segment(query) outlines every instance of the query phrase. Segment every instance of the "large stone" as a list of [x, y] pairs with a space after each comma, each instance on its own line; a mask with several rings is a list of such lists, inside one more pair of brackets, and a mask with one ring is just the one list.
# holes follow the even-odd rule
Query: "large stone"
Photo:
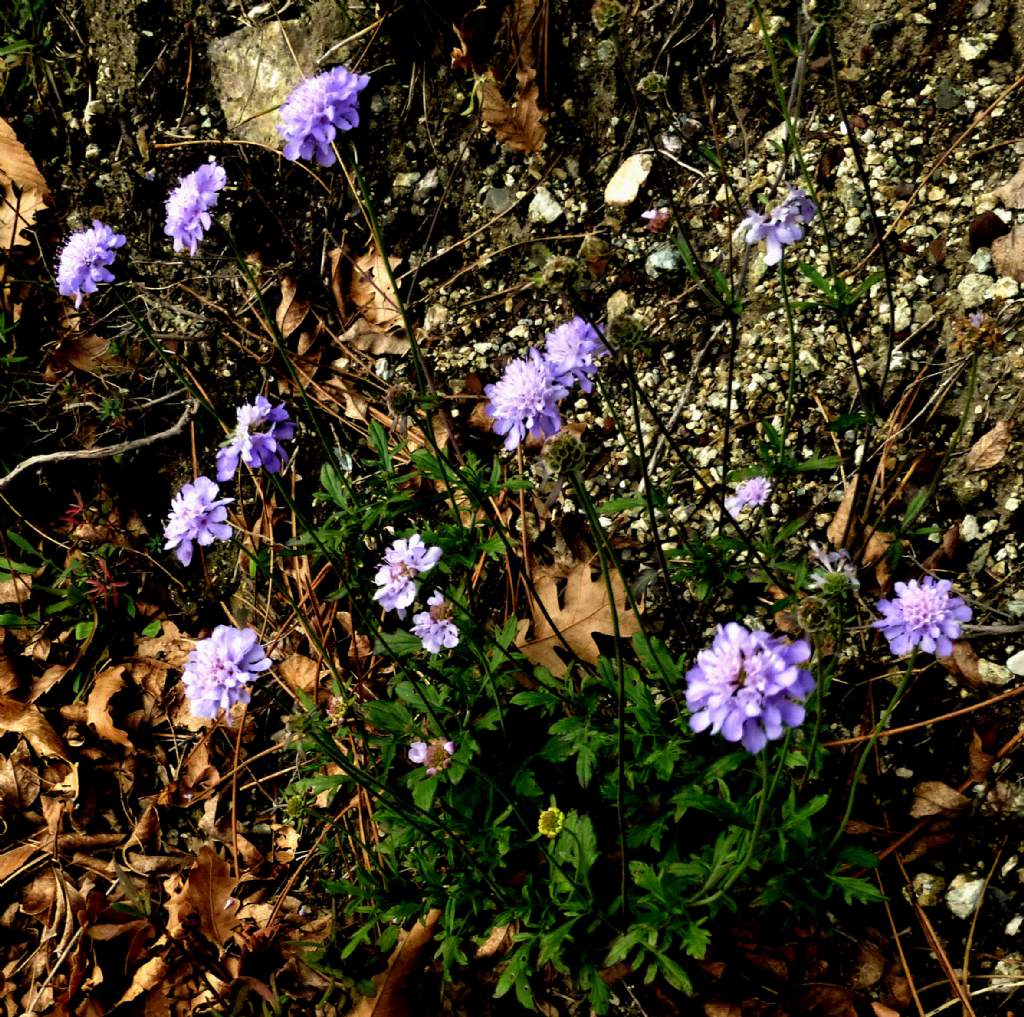
[[634, 154], [625, 160], [606, 185], [604, 200], [608, 205], [621, 207], [629, 206], [636, 198], [640, 189], [646, 181], [653, 165], [653, 157], [649, 154]]

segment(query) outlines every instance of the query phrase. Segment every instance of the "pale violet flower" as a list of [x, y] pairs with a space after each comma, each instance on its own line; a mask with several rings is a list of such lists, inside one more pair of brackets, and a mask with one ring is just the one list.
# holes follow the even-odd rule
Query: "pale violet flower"
[[338, 131], [348, 131], [359, 125], [358, 94], [369, 84], [370, 76], [355, 74], [344, 67], [339, 66], [302, 81], [293, 89], [280, 108], [277, 130], [285, 143], [284, 154], [288, 160], [313, 160], [322, 166], [331, 166], [337, 161], [332, 145]]
[[896, 582], [895, 587], [895, 599], [880, 599], [876, 607], [883, 616], [872, 623], [872, 627], [879, 629], [888, 641], [892, 653], [900, 657], [917, 648], [944, 658], [953, 654], [952, 640], [961, 636], [961, 623], [971, 620], [973, 610], [958, 597], [951, 596], [952, 584], [947, 580], [938, 580], [926, 575], [922, 581]]
[[551, 438], [562, 428], [558, 402], [568, 394], [568, 390], [553, 373], [549, 364], [536, 349], [530, 349], [527, 359], [517, 359], [508, 364], [502, 377], [497, 383], [487, 385], [484, 390], [489, 399], [485, 412], [492, 418], [494, 431], [505, 436], [504, 447], [509, 450], [515, 449], [528, 435], [535, 438]]
[[440, 547], [427, 547], [418, 533], [407, 539], [398, 539], [385, 552], [384, 559], [375, 576], [375, 583], [378, 587], [373, 599], [378, 600], [386, 611], [395, 610], [400, 618], [404, 618], [407, 609], [416, 598], [418, 587], [415, 580], [418, 575], [433, 568], [443, 555]]
[[189, 656], [184, 669], [183, 678], [192, 714], [197, 717], [214, 719], [221, 710], [228, 711], [237, 704], [246, 704], [251, 700], [247, 685], [271, 665], [255, 631], [249, 628], [241, 629], [220, 624], [208, 638], [199, 641]]
[[172, 501], [170, 515], [164, 529], [165, 549], [175, 548], [175, 553], [182, 565], [189, 566], [193, 556], [193, 542], [207, 547], [216, 540], [225, 540], [231, 537], [231, 528], [227, 521], [227, 505], [232, 502], [232, 498], [218, 499], [219, 487], [207, 477], [200, 476], [194, 482], [184, 485]]
[[767, 215], [749, 209], [739, 228], [746, 231], [746, 242], [749, 246], [764, 240], [765, 246], [765, 265], [774, 266], [781, 260], [784, 247], [803, 238], [805, 225], [813, 219], [817, 211], [816, 205], [802, 189], [790, 186], [787, 198]]
[[647, 228], [652, 233], [658, 233], [663, 232], [668, 225], [671, 219], [671, 209], [666, 207], [661, 207], [648, 210], [641, 213], [641, 218], [647, 221]]
[[270, 473], [277, 473], [288, 456], [281, 443], [293, 438], [295, 426], [283, 404], [273, 405], [263, 395], [256, 397], [253, 403], [240, 406], [236, 411], [236, 426], [225, 446], [217, 451], [217, 480], [223, 482], [231, 479], [237, 471], [240, 460], [253, 469], [264, 468]]
[[450, 762], [450, 757], [455, 753], [455, 744], [450, 741], [443, 741], [438, 739], [429, 743], [418, 741], [412, 743], [408, 751], [408, 757], [411, 762], [418, 765], [425, 765], [427, 776], [434, 776], [438, 771], [447, 767]]
[[551, 331], [546, 337], [544, 357], [552, 376], [563, 386], [570, 387], [574, 382], [578, 382], [582, 391], [589, 394], [593, 387], [590, 377], [597, 372], [596, 358], [608, 355], [609, 351], [603, 341], [600, 328], [596, 328], [579, 315]]
[[211, 160], [179, 180], [179, 185], [171, 191], [166, 203], [165, 234], [173, 238], [175, 253], [187, 249], [190, 255], [195, 255], [198, 245], [211, 225], [210, 209], [216, 205], [219, 191], [227, 184], [226, 171], [215, 161]]
[[843, 549], [832, 551], [818, 542], [811, 541], [810, 545], [812, 556], [819, 566], [811, 575], [809, 582], [810, 587], [827, 593], [844, 593], [849, 589], [859, 589], [860, 585], [856, 569], [847, 550]]
[[430, 609], [413, 615], [412, 633], [420, 638], [425, 649], [432, 654], [438, 654], [442, 648], [453, 648], [459, 644], [459, 630], [451, 618], [451, 605], [440, 591], [435, 590], [434, 594], [426, 601]]
[[745, 508], [750, 507], [759, 507], [766, 504], [771, 494], [772, 484], [768, 478], [763, 476], [754, 476], [744, 481], [738, 485], [734, 494], [725, 499], [725, 507], [730, 514], [735, 515]]
[[116, 250], [126, 243], [125, 235], [114, 233], [111, 227], [97, 220], [93, 220], [92, 226], [73, 233], [68, 239], [60, 254], [57, 270], [58, 289], [62, 296], [75, 298], [75, 308], [81, 307], [83, 295], [95, 292], [99, 283], [110, 283], [115, 278], [110, 268], [116, 258]]

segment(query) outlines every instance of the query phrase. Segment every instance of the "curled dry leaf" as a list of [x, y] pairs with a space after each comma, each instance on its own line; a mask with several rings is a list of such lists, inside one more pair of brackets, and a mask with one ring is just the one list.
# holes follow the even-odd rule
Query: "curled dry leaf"
[[980, 437], [972, 446], [966, 455], [966, 466], [968, 471], [976, 471], [992, 468], [1002, 461], [1008, 451], [1012, 438], [1012, 429], [1009, 421], [998, 421], [993, 428]]
[[362, 317], [357, 317], [344, 333], [338, 337], [338, 345], [350, 347], [374, 356], [385, 354], [403, 354], [409, 351], [410, 345], [408, 338], [403, 334], [382, 331]]
[[[520, 620], [517, 630], [517, 645], [532, 663], [546, 667], [555, 676], [563, 675], [568, 667], [555, 651], [560, 646], [564, 653], [566, 644], [582, 660], [595, 663], [601, 655], [592, 633], [614, 634], [613, 606], [609, 599], [604, 579], [599, 573], [594, 577], [589, 563], [579, 562], [568, 575], [564, 595], [560, 598], [556, 580], [551, 575], [536, 579], [536, 593], [555, 625], [554, 629], [538, 603], [532, 604], [532, 635], [528, 637], [531, 624], [528, 620]], [[628, 637], [639, 631], [639, 622], [627, 603], [625, 590], [620, 576], [614, 570], [610, 576], [620, 637]]]
[[51, 201], [51, 194], [44, 178], [24, 146], [18, 141], [13, 129], [7, 121], [0, 117], [0, 251], [10, 251], [13, 247], [29, 244], [29, 239], [23, 235], [23, 230], [32, 226], [37, 215]]
[[547, 133], [543, 121], [543, 112], [538, 105], [539, 89], [535, 81], [536, 71], [531, 68], [522, 68], [517, 72], [518, 90], [516, 104], [513, 108], [505, 101], [493, 76], [489, 74], [481, 81], [482, 115], [484, 124], [493, 129], [497, 138], [513, 151], [528, 152], [538, 152]]
[[1010, 277], [1019, 282], [1024, 282], [1024, 227], [1014, 226], [1008, 235], [999, 237], [993, 240], [991, 247], [993, 263], [1000, 277]]
[[[375, 247], [371, 248], [354, 261], [349, 296], [365, 320], [381, 329], [400, 327], [401, 321], [397, 295], [391, 282], [385, 261]], [[399, 256], [389, 256], [390, 269], [396, 268], [402, 261]]]
[[68, 759], [68, 751], [61, 738], [44, 717], [36, 706], [22, 703], [6, 696], [0, 696], [0, 730], [10, 730], [22, 735], [40, 756], [53, 756]]
[[974, 730], [969, 748], [969, 779], [974, 783], [980, 783], [986, 780], [995, 762], [995, 757], [984, 751], [983, 741], [978, 732]]
[[960, 792], [940, 781], [924, 781], [914, 788], [914, 799], [910, 812], [911, 817], [918, 818], [946, 813], [954, 813], [960, 811], [969, 804], [969, 800]]
[[875, 1017], [901, 1017], [899, 1012], [877, 1001], [872, 1001], [871, 1005]]
[[300, 654], [293, 654], [279, 664], [278, 671], [287, 684], [295, 691], [300, 691], [311, 696], [316, 689], [321, 667], [313, 660]]
[[1024, 208], [1024, 161], [1020, 166], [1012, 178], [992, 191], [993, 195], [1001, 200], [1007, 208], [1015, 209]]
[[11, 573], [9, 578], [0, 582], [0, 605], [23, 604], [31, 595], [32, 579], [30, 575]]
[[240, 903], [231, 896], [237, 881], [231, 874], [229, 866], [209, 845], [204, 845], [199, 851], [194, 864], [183, 884], [178, 890], [172, 891], [165, 906], [168, 913], [168, 934], [174, 937], [182, 936], [186, 927], [184, 920], [195, 914], [199, 930], [210, 942], [219, 947], [227, 940], [238, 923], [237, 914]]
[[134, 747], [127, 733], [115, 726], [110, 713], [110, 699], [125, 686], [122, 676], [125, 669], [124, 664], [105, 670], [97, 675], [86, 704], [86, 720], [101, 738], [119, 744], [134, 752]]
[[300, 326], [308, 313], [310, 306], [310, 302], [307, 298], [299, 298], [297, 282], [290, 276], [284, 275], [281, 281], [281, 299], [275, 314], [275, 321], [282, 338], [287, 338]]

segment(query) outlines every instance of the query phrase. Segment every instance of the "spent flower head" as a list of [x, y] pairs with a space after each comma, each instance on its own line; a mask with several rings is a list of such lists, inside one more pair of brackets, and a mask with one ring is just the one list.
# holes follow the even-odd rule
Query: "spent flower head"
[[217, 479], [222, 482], [230, 480], [237, 471], [240, 460], [253, 469], [264, 468], [270, 473], [277, 473], [288, 457], [282, 443], [293, 438], [295, 427], [284, 404], [272, 405], [267, 398], [259, 394], [252, 403], [239, 406], [236, 411], [236, 426], [227, 443], [217, 453]]
[[199, 641], [187, 659], [183, 676], [192, 714], [197, 717], [214, 718], [220, 710], [228, 711], [237, 704], [246, 704], [251, 700], [247, 684], [272, 665], [252, 628], [241, 629], [219, 624], [208, 638]]
[[116, 257], [116, 250], [126, 243], [125, 235], [114, 233], [112, 228], [98, 220], [93, 220], [92, 226], [73, 233], [66, 242], [61, 252], [57, 268], [57, 278], [59, 293], [63, 296], [75, 298], [75, 308], [81, 307], [83, 295], [95, 292], [99, 283], [110, 283], [116, 278], [109, 269]]
[[226, 170], [212, 159], [184, 177], [179, 178], [179, 185], [171, 191], [166, 201], [166, 211], [165, 234], [173, 238], [175, 253], [187, 249], [190, 255], [195, 255], [198, 245], [211, 225], [210, 209], [217, 204], [219, 191], [227, 184]]
[[812, 556], [819, 566], [811, 575], [809, 582], [810, 587], [828, 595], [840, 596], [851, 590], [859, 589], [860, 585], [856, 569], [847, 550], [843, 549], [832, 551], [818, 542], [810, 541]]
[[670, 222], [672, 213], [670, 208], [666, 207], [661, 207], [648, 210], [641, 213], [641, 218], [647, 221], [647, 229], [652, 233], [661, 233], [666, 229]]
[[551, 369], [549, 362], [535, 349], [531, 348], [527, 358], [515, 360], [508, 364], [502, 377], [497, 383], [487, 385], [484, 390], [489, 399], [485, 412], [492, 418], [494, 431], [505, 436], [504, 447], [509, 450], [516, 448], [528, 435], [537, 438], [551, 438], [562, 428], [558, 404], [568, 394], [568, 390]]
[[804, 701], [815, 685], [810, 671], [798, 666], [810, 658], [812, 649], [806, 641], [787, 642], [764, 631], [751, 631], [736, 622], [719, 627], [711, 647], [700, 651], [694, 667], [687, 672], [686, 702], [692, 713], [688, 723], [696, 733], [709, 728], [713, 734], [721, 733], [728, 742], [741, 742], [748, 751], [756, 754], [770, 741], [780, 738], [785, 729], [797, 727], [805, 718]]
[[425, 766], [427, 775], [432, 776], [448, 766], [456, 748], [454, 742], [437, 739], [430, 742], [415, 741], [410, 746], [408, 753], [409, 760], [415, 764]]
[[590, 377], [597, 373], [596, 359], [609, 353], [601, 334], [604, 328], [596, 328], [579, 315], [548, 333], [546, 337], [544, 358], [549, 367], [551, 374], [561, 386], [570, 387], [574, 381], [578, 382], [582, 391], [589, 394], [593, 387]]
[[385, 552], [384, 560], [379, 567], [374, 580], [378, 588], [373, 598], [379, 601], [385, 610], [395, 610], [400, 618], [404, 618], [407, 609], [415, 599], [418, 589], [415, 579], [419, 574], [428, 571], [440, 560], [442, 552], [440, 547], [427, 547], [419, 534], [413, 534], [409, 539], [397, 539]]
[[761, 507], [767, 503], [772, 491], [772, 482], [765, 476], [754, 476], [744, 481], [738, 485], [733, 495], [725, 499], [725, 507], [730, 514], [735, 515], [747, 507]]
[[313, 160], [322, 166], [332, 166], [337, 159], [332, 144], [338, 132], [351, 130], [359, 125], [358, 94], [369, 84], [370, 76], [355, 74], [341, 65], [301, 82], [293, 89], [280, 108], [278, 131], [285, 143], [284, 154], [288, 160]]
[[172, 501], [170, 515], [164, 529], [165, 549], [175, 548], [175, 553], [182, 565], [188, 566], [192, 560], [194, 542], [207, 547], [216, 540], [228, 540], [231, 535], [231, 528], [227, 521], [227, 511], [225, 506], [232, 502], [232, 498], [218, 499], [219, 487], [207, 477], [200, 476], [194, 482], [184, 485]]
[[425, 649], [432, 654], [438, 654], [442, 648], [453, 648], [459, 644], [459, 631], [451, 617], [452, 606], [440, 591], [436, 590], [428, 600], [429, 610], [417, 613], [413, 617], [412, 633], [420, 638]]
[[952, 641], [961, 636], [961, 623], [971, 620], [973, 610], [958, 597], [951, 596], [952, 584], [947, 580], [939, 580], [926, 575], [922, 581], [897, 582], [894, 587], [896, 595], [894, 599], [880, 599], [876, 607], [883, 616], [872, 623], [872, 627], [879, 629], [887, 639], [892, 653], [900, 657], [916, 648], [943, 657], [949, 657], [953, 651]]

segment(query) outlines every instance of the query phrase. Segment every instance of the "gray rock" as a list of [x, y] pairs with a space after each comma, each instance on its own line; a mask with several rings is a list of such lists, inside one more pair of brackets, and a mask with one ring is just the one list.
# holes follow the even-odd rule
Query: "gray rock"
[[433, 192], [437, 189], [440, 183], [440, 176], [437, 168], [433, 167], [426, 173], [416, 186], [414, 192], [414, 197], [420, 199]]
[[946, 886], [945, 880], [941, 876], [925, 872], [921, 872], [914, 877], [912, 885], [913, 899], [922, 907], [934, 906], [939, 903]]
[[484, 207], [489, 211], [498, 214], [505, 211], [513, 204], [514, 200], [512, 193], [508, 188], [500, 187], [490, 187], [483, 200]]
[[537, 188], [534, 196], [530, 202], [528, 210], [528, 218], [530, 222], [537, 222], [549, 224], [557, 220], [563, 213], [562, 207], [555, 199], [546, 187], [541, 186]]
[[666, 243], [656, 247], [646, 259], [645, 270], [650, 278], [655, 279], [663, 275], [674, 273], [682, 269], [683, 265], [683, 260], [677, 249], [670, 244]]
[[991, 277], [975, 273], [968, 273], [956, 287], [965, 309], [971, 309], [980, 306], [985, 302], [987, 290], [993, 282]]
[[1020, 676], [1024, 676], [1024, 650], [1021, 650], [1010, 657], [1006, 662], [1006, 667], [1013, 675]]
[[953, 914], [960, 918], [965, 919], [971, 916], [978, 906], [985, 884], [985, 879], [966, 873], [960, 873], [953, 879], [946, 894], [946, 905]]

